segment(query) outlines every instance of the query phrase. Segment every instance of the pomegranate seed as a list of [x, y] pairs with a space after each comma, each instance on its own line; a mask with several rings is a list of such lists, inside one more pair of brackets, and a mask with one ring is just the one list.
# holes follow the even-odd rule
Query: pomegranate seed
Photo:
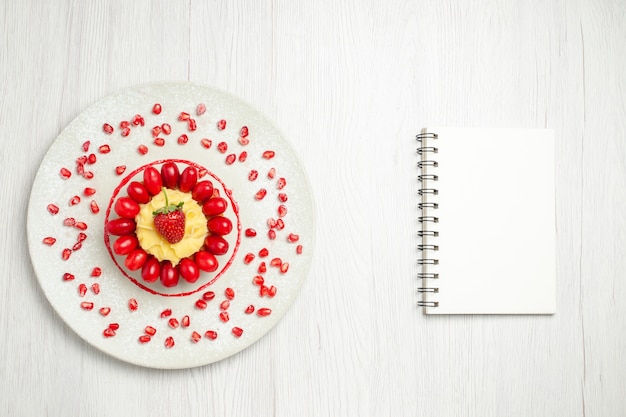
[[247, 153], [248, 152], [244, 151], [242, 152], [241, 152], [238, 158], [239, 162], [245, 162], [245, 161], [247, 158]]
[[171, 134], [172, 128], [171, 130], [171, 125], [167, 123], [165, 123], [161, 125], [161, 129], [163, 133], [167, 135]]
[[257, 179], [258, 175], [258, 171], [254, 170], [251, 170], [248, 176], [249, 181], [253, 181]]
[[84, 178], [90, 180], [88, 179], [92, 179], [94, 176], [93, 172], [89, 171], [88, 171], [83, 174], [83, 176]]
[[292, 243], [294, 243], [298, 241], [299, 239], [299, 235], [291, 233], [290, 233], [287, 238], [288, 241]]
[[240, 136], [244, 138], [248, 136], [249, 132], [249, 131], [247, 126], [243, 126], [240, 130]]
[[182, 145], [187, 143], [188, 141], [188, 136], [185, 134], [183, 134], [179, 136], [177, 140], [178, 144], [180, 144]]
[[273, 285], [269, 287], [267, 291], [267, 295], [270, 297], [274, 297], [275, 296], [277, 292], [277, 288]]
[[99, 309], [99, 312], [101, 315], [106, 317], [111, 311], [112, 310], [108, 307], [103, 307]]
[[285, 225], [283, 220], [280, 218], [276, 220], [276, 229], [280, 230], [284, 229]]
[[285, 262], [280, 266], [280, 272], [284, 274], [285, 273], [288, 271], [289, 267], [289, 263]]
[[229, 315], [227, 311], [222, 311], [221, 313], [220, 311], [219, 317], [222, 322], [228, 322], [229, 320]]
[[259, 252], [259, 256], [261, 257], [265, 257], [269, 255], [269, 252], [267, 248], [262, 248]]
[[271, 314], [272, 310], [268, 308], [261, 308], [257, 310], [257, 315], [263, 317], [267, 316]]
[[262, 297], [267, 296], [269, 292], [269, 288], [266, 286], [261, 284], [259, 292], [260, 297]]
[[72, 248], [73, 251], [77, 251], [81, 249], [82, 247], [82, 243], [80, 242], [78, 242], [74, 244]]
[[153, 137], [155, 137], [155, 138], [159, 136], [162, 130], [161, 126], [157, 126], [159, 125], [155, 126], [154, 126], [151, 131]]
[[270, 150], [263, 152], [262, 156], [266, 159], [271, 159], [275, 156], [275, 152]]
[[71, 177], [71, 172], [66, 168], [61, 168], [60, 173], [60, 174], [62, 178], [67, 179]]
[[95, 200], [94, 202], [93, 199], [90, 203], [90, 208], [92, 213], [95, 214], [99, 213], [100, 210], [98, 205]]
[[72, 274], [68, 273], [64, 273], [63, 276], [63, 280], [66, 281], [74, 280], [75, 278], [76, 277]]
[[124, 165], [119, 165], [121, 166], [117, 166], [115, 170], [117, 175], [121, 175], [125, 172], [126, 168], [126, 166]]
[[90, 145], [90, 141], [88, 140], [86, 141], [82, 144], [82, 149], [84, 152], [88, 152]]
[[226, 310], [228, 309], [230, 305], [230, 301], [229, 300], [225, 300], [220, 303], [220, 309], [222, 310]]
[[286, 186], [286, 182], [285, 178], [282, 178], [282, 177], [278, 179], [277, 184], [277, 189], [281, 190]]
[[244, 231], [246, 237], [255, 237], [257, 233], [256, 232], [254, 229], [250, 228], [249, 228]]
[[112, 134], [114, 131], [114, 127], [107, 123], [104, 123], [103, 126], [103, 131], [108, 134]]
[[267, 177], [271, 179], [273, 179], [275, 176], [276, 171], [275, 168], [272, 167], [268, 172]]
[[248, 138], [243, 137], [239, 137], [238, 140], [241, 145], [244, 146], [248, 145], [250, 141], [249, 140]]
[[249, 253], [245, 255], [244, 259], [244, 263], [247, 264], [251, 263], [254, 260], [255, 256], [254, 254], [250, 253]]
[[148, 152], [148, 147], [142, 144], [138, 146], [138, 152], [143, 155], [147, 154]]
[[43, 239], [43, 243], [50, 246], [54, 245], [54, 244], [56, 241], [57, 240], [53, 237], [46, 237]]
[[186, 112], [181, 112], [178, 118], [179, 121], [183, 121], [191, 119], [190, 118], [190, 114]]
[[267, 271], [267, 267], [265, 262], [261, 262], [259, 265], [258, 269], [257, 269], [260, 274], [262, 274], [266, 272]]
[[130, 135], [130, 127], [124, 127], [126, 128], [122, 129], [122, 136], [125, 137], [129, 135]]
[[72, 252], [69, 248], [65, 248], [62, 252], [62, 259], [64, 260], [68, 260], [70, 257]]
[[264, 280], [263, 276], [259, 275], [257, 275], [253, 278], [253, 282], [254, 284], [259, 286], [264, 284]]
[[160, 313], [160, 317], [163, 318], [171, 316], [172, 312], [172, 310], [168, 308], [167, 308]]
[[178, 327], [179, 327], [179, 321], [175, 318], [170, 318], [168, 321], [169, 328], [170, 327], [174, 329]]
[[93, 277], [97, 277], [101, 276], [102, 271], [100, 267], [94, 267], [91, 273], [92, 278]]
[[69, 217], [64, 219], [63, 224], [66, 226], [72, 227], [75, 226], [76, 222], [76, 221], [73, 217]]
[[231, 288], [229, 287], [225, 289], [225, 295], [227, 299], [232, 300], [233, 300], [235, 296], [235, 291]]
[[145, 125], [145, 121], [143, 117], [141, 115], [137, 114], [133, 117], [132, 122], [132, 124], [135, 126], [143, 126]]
[[190, 317], [187, 315], [186, 315], [182, 318], [181, 323], [182, 327], [186, 328], [189, 327], [190, 323]]
[[92, 302], [81, 302], [80, 307], [85, 310], [92, 310], [94, 306], [94, 303]]
[[255, 195], [255, 199], [257, 200], [261, 200], [266, 196], [267, 192], [264, 188], [261, 188]]
[[207, 302], [202, 299], [198, 299], [195, 304], [196, 308], [201, 309], [205, 309], [207, 306]]
[[134, 298], [130, 298], [128, 302], [128, 308], [132, 311], [136, 311], [138, 308], [138, 303], [136, 299]]
[[125, 129], [123, 128], [128, 128], [130, 126], [130, 122], [128, 121], [121, 121], [120, 124], [120, 128]]
[[206, 111], [206, 105], [203, 103], [201, 103], [197, 105], [196, 112], [197, 115], [203, 115]]
[[164, 343], [165, 347], [169, 349], [170, 348], [171, 348], [175, 345], [175, 341], [174, 341], [173, 337], [169, 336], [170, 337], [167, 337]]
[[104, 154], [108, 154], [111, 150], [110, 146], [106, 144], [102, 145], [98, 148], [99, 153]]
[[189, 119], [188, 123], [188, 127], [189, 131], [195, 131], [197, 128], [197, 124], [195, 120], [196, 119]]
[[84, 222], [77, 222], [75, 226], [77, 228], [80, 230], [86, 230], [88, 227], [86, 223]]
[[48, 204], [47, 206], [47, 210], [53, 215], [54, 215], [58, 214], [59, 210], [59, 207], [53, 204]]
[[83, 155], [84, 156], [78, 157], [76, 161], [77, 165], [85, 165], [88, 161], [88, 157]]
[[191, 340], [195, 343], [197, 343], [201, 340], [201, 336], [198, 332], [194, 331], [191, 336]]
[[287, 213], [287, 209], [285, 205], [280, 205], [277, 210], [279, 218], [280, 217], [285, 217]]
[[84, 164], [80, 163], [77, 163], [77, 167], [76, 169], [78, 174], [80, 175], [84, 175], [85, 170], [84, 169]]
[[215, 340], [216, 339], [218, 335], [217, 332], [216, 332], [212, 330], [209, 330], [205, 332], [205, 337], [211, 340]]
[[114, 330], [118, 330], [120, 326], [119, 327], [119, 323], [110, 323], [108, 327], [109, 329]]
[[237, 337], [241, 337], [242, 333], [243, 335], [243, 330], [241, 328], [237, 327], [233, 327], [232, 330], [233, 335], [235, 335]]
[[115, 330], [114, 330], [110, 328], [106, 328], [103, 332], [104, 337], [108, 337], [107, 338], [115, 336], [116, 334]]
[[296, 253], [298, 254], [302, 254], [303, 250], [303, 246], [302, 245], [298, 245], [296, 248]]
[[271, 229], [276, 227], [276, 220], [272, 218], [268, 218], [267, 223], [268, 227]]
[[245, 309], [245, 313], [248, 314], [254, 313], [255, 309], [254, 305], [250, 305]]
[[154, 140], [154, 144], [161, 147], [164, 146], [165, 142], [166, 141], [162, 138], [155, 138]]
[[224, 130], [226, 127], [226, 120], [222, 119], [220, 120], [219, 120], [217, 124], [217, 128], [220, 130]]
[[143, 335], [138, 338], [138, 341], [143, 344], [148, 342], [151, 341], [151, 337], [147, 335]]
[[208, 174], [208, 171], [204, 168], [202, 168], [198, 170], [198, 178], [202, 178]]
[[85, 233], [81, 232], [79, 232], [77, 237], [77, 241], [80, 242], [84, 242], [82, 241], [86, 240], [87, 236]]
[[91, 287], [92, 292], [96, 295], [99, 294], [100, 290], [100, 287], [98, 283], [93, 283]]
[[83, 283], [81, 283], [78, 287], [79, 296], [82, 297], [84, 297], [86, 294], [88, 289], [86, 285]]
[[219, 144], [218, 142], [217, 148], [219, 152], [224, 153], [227, 151], [228, 147], [227, 143], [225, 142], [220, 142]]
[[204, 138], [200, 141], [202, 146], [207, 149], [211, 148], [212, 144], [212, 141], [208, 139]]
[[88, 155], [87, 162], [89, 164], [95, 164], [97, 162], [97, 158], [95, 154], [92, 153]]
[[276, 231], [272, 229], [268, 231], [268, 237], [271, 241], [272, 240], [276, 239]]
[[225, 162], [228, 165], [232, 165], [236, 160], [236, 156], [235, 154], [231, 154], [226, 157]]
[[157, 332], [155, 328], [151, 326], [146, 326], [146, 328], [142, 330], [148, 335], [153, 336], [157, 333], [155, 332]]
[[278, 200], [282, 203], [286, 203], [287, 201], [287, 194], [283, 193], [278, 193]]
[[153, 105], [152, 112], [157, 115], [161, 113], [162, 109], [162, 106], [158, 103], [157, 103]]
[[272, 266], [279, 267], [282, 265], [282, 260], [279, 258], [273, 258], [270, 262], [271, 267]]
[[215, 293], [212, 291], [208, 291], [203, 294], [202, 299], [205, 301], [210, 301], [215, 297]]

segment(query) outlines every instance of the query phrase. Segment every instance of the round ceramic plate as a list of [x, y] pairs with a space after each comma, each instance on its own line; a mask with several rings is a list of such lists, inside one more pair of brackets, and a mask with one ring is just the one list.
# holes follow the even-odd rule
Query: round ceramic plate
[[[313, 202], [309, 183], [297, 156], [278, 129], [264, 116], [232, 95], [204, 86], [191, 83], [161, 83], [138, 86], [109, 96], [80, 114], [56, 139], [43, 160], [32, 187], [27, 218], [29, 249], [36, 276], [48, 300], [62, 318], [80, 337], [108, 354], [127, 362], [152, 368], [187, 368], [208, 364], [230, 356], [251, 345], [269, 331], [286, 312], [294, 300], [307, 274], [312, 255], [315, 224]], [[167, 162], [174, 163], [181, 172], [188, 166], [196, 168], [201, 181], [210, 181], [214, 187], [212, 197], [222, 197], [227, 203], [227, 210], [220, 215], [228, 218], [233, 227], [223, 238], [228, 247], [215, 256], [219, 266], [212, 272], [203, 271], [194, 283], [181, 278], [175, 287], [166, 287], [159, 281], [146, 283], [140, 271], [126, 268], [126, 255], [118, 255], [113, 247], [119, 236], [108, 234], [105, 224], [117, 218], [114, 203], [126, 194], [133, 181], [142, 184], [144, 171], [151, 166], [159, 170]]]

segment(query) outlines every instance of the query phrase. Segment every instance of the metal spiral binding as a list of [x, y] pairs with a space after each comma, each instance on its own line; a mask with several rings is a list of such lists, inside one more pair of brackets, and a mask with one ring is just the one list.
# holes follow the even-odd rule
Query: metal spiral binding
[[[438, 148], [427, 142], [438, 139], [437, 134], [429, 132], [422, 132], [415, 137], [421, 146], [417, 148], [417, 154], [421, 156], [417, 165], [421, 172], [418, 178], [420, 185], [418, 192], [422, 199], [417, 207], [421, 210], [421, 214], [418, 218], [422, 228], [418, 231], [418, 236], [422, 239], [422, 243], [416, 247], [423, 254], [417, 263], [423, 269], [417, 275], [417, 279], [438, 279], [440, 274], [428, 270], [429, 266], [435, 266], [439, 264], [439, 259], [435, 258], [432, 254], [439, 250], [439, 246], [428, 241], [429, 238], [435, 238], [439, 236], [439, 232], [428, 227], [439, 222], [439, 218], [431, 213], [432, 210], [437, 210], [439, 206], [436, 202], [431, 201], [432, 196], [438, 195], [438, 191], [434, 183], [439, 180], [438, 176], [428, 171], [438, 167], [438, 161], [426, 158], [438, 153]], [[439, 293], [439, 287], [425, 287], [423, 286], [418, 288], [418, 293], [422, 294], [426, 293], [433, 294]], [[431, 301], [421, 300], [416, 304], [421, 307], [439, 307], [439, 301]]]

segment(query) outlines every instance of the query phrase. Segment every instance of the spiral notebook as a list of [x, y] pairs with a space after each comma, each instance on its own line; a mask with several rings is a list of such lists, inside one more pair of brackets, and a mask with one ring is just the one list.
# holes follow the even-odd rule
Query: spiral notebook
[[556, 310], [555, 239], [555, 189], [554, 134], [552, 130], [536, 129], [500, 129], [438, 128], [422, 129], [417, 136], [418, 146], [419, 221], [418, 278], [421, 282], [418, 305], [423, 307], [426, 314], [554, 314]]

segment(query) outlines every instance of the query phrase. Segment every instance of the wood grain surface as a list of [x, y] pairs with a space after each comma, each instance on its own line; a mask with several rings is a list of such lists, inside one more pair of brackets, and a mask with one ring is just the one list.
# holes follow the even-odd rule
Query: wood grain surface
[[[0, 141], [2, 228], [0, 247], [3, 265], [0, 294], [0, 415], [11, 416], [210, 416], [510, 416], [621, 417], [626, 415], [626, 78], [626, 3], [619, 1], [457, 1], [395, 0], [329, 1], [148, 1], [4, 0], [0, 6]], [[230, 91], [260, 109], [282, 129], [302, 159], [315, 193], [318, 227], [313, 265], [301, 293], [284, 319], [258, 343], [229, 359], [204, 367], [179, 371], [142, 369], [113, 359], [83, 342], [55, 313], [38, 286], [28, 255], [25, 214], [31, 185], [43, 155], [65, 125], [96, 101], [127, 86], [162, 80], [191, 80]], [[556, 132], [557, 314], [553, 316], [425, 317], [416, 306], [417, 176], [414, 134], [427, 125], [554, 128]]]

